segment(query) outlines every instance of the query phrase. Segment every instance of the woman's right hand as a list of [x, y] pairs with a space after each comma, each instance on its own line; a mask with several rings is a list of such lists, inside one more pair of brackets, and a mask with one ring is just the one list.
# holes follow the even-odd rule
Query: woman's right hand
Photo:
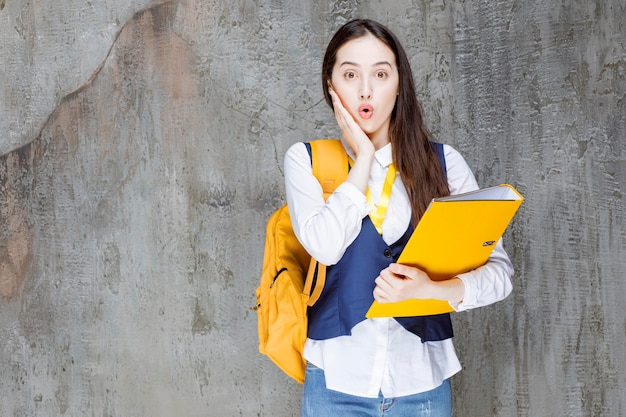
[[363, 153], [368, 156], [374, 155], [375, 150], [374, 146], [370, 139], [367, 135], [361, 128], [348, 111], [343, 105], [340, 98], [333, 88], [329, 84], [329, 90], [332, 100], [335, 118], [342, 132], [343, 137], [354, 153], [357, 158]]
[[358, 190], [364, 194], [366, 193], [371, 166], [374, 158], [375, 149], [373, 144], [367, 135], [361, 128], [343, 105], [340, 98], [329, 84], [329, 92], [332, 98], [335, 117], [342, 132], [343, 139], [350, 147], [355, 155], [355, 159], [346, 181], [354, 185]]

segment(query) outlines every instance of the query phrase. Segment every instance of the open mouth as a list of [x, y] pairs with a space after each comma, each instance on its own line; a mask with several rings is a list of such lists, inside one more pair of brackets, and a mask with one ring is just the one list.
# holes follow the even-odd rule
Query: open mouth
[[360, 117], [364, 119], [368, 119], [372, 117], [373, 113], [373, 107], [368, 103], [363, 103], [359, 108], [359, 113]]

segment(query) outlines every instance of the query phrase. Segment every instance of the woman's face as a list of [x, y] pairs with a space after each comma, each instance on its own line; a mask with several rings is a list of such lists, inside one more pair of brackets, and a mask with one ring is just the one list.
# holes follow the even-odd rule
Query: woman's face
[[331, 81], [333, 88], [340, 98], [344, 106], [363, 130], [370, 138], [377, 149], [389, 142], [389, 128], [392, 114], [397, 98], [399, 83], [399, 77], [395, 55], [389, 47], [373, 35], [368, 35], [348, 41], [338, 49], [332, 72]]

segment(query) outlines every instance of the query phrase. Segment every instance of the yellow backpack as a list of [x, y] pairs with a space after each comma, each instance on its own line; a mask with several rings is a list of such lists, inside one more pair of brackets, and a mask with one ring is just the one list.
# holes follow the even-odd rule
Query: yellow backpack
[[[258, 322], [259, 351], [270, 358], [281, 370], [297, 381], [303, 383], [306, 364], [302, 354], [307, 335], [307, 308], [316, 302], [323, 288], [326, 275], [326, 266], [319, 263], [308, 254], [297, 239], [293, 230], [286, 203], [273, 213], [267, 224], [263, 264], [260, 284], [256, 291], [256, 309]], [[340, 140], [332, 139], [323, 139], [309, 142], [311, 151], [312, 171], [322, 186], [325, 200], [346, 179], [348, 171], [348, 157]]]

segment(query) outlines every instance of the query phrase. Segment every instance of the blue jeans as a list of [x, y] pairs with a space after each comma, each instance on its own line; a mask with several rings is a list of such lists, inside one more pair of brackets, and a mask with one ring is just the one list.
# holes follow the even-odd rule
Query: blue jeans
[[452, 401], [450, 381], [446, 380], [438, 387], [430, 391], [418, 394], [394, 398], [384, 398], [380, 393], [378, 398], [369, 398], [354, 396], [327, 389], [325, 385], [324, 370], [307, 363], [302, 404], [301, 417], [335, 417], [339, 416], [356, 417], [452, 417]]

